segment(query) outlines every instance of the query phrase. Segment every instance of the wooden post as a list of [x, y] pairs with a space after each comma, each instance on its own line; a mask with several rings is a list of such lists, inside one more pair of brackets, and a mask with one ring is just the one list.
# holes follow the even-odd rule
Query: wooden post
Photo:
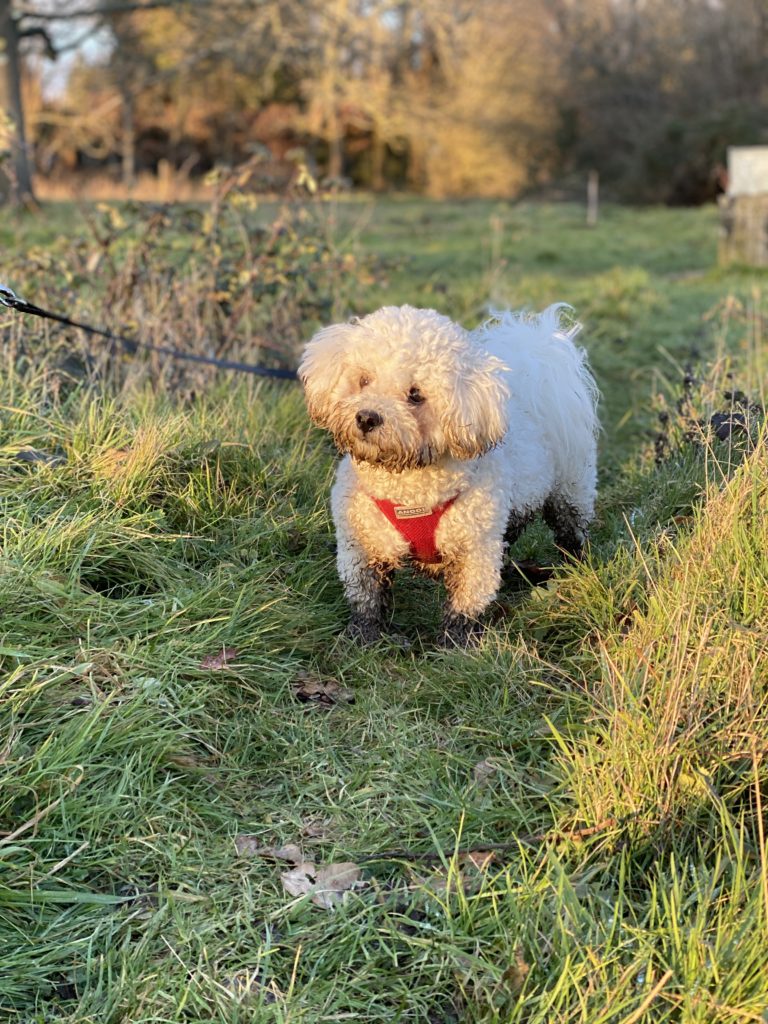
[[719, 200], [720, 218], [720, 238], [718, 250], [718, 260], [721, 265], [736, 263], [768, 268], [768, 190], [765, 195], [721, 196]]
[[136, 133], [134, 117], [134, 105], [130, 84], [124, 80], [121, 84], [122, 101], [121, 110], [121, 149], [122, 183], [129, 194], [136, 183]]
[[720, 237], [718, 251], [719, 264], [740, 263], [752, 266], [768, 267], [768, 146], [732, 147], [728, 152], [728, 193], [719, 199], [720, 221]]
[[593, 169], [589, 171], [587, 183], [587, 205], [586, 222], [588, 227], [593, 227], [597, 225], [599, 213], [599, 175], [598, 171]]

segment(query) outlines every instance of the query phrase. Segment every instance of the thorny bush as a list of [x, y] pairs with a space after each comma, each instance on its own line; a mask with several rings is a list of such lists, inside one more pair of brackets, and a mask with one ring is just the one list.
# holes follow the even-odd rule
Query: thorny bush
[[[654, 437], [654, 455], [656, 464], [660, 465], [689, 446], [702, 451], [709, 445], [723, 443], [727, 448], [726, 464], [737, 465], [757, 444], [765, 417], [765, 409], [761, 402], [734, 385], [734, 374], [717, 366], [711, 368], [705, 377], [698, 377], [692, 367], [688, 366], [684, 371], [678, 394], [671, 401], [662, 395], [657, 398], [659, 430]], [[722, 461], [725, 451], [719, 449]]]
[[[296, 363], [300, 346], [315, 328], [348, 312], [353, 292], [367, 273], [354, 254], [337, 249], [328, 212], [334, 196], [320, 193], [286, 198], [279, 206], [263, 203], [253, 190], [259, 161], [253, 160], [234, 170], [214, 173], [215, 196], [206, 208], [190, 204], [102, 204], [80, 211], [82, 231], [75, 236], [60, 237], [54, 245], [31, 250], [6, 265], [7, 282], [27, 300], [77, 319], [149, 342], [215, 356], [287, 367]], [[14, 317], [5, 327], [3, 341], [17, 357], [36, 365], [50, 351], [59, 353], [51, 363], [78, 377], [97, 369], [121, 380], [132, 372], [137, 360], [116, 359], [107, 342], [83, 339], [78, 331], [63, 332], [26, 317], [22, 327]], [[164, 361], [150, 367], [155, 378], [160, 371], [168, 384], [187, 388], [199, 385], [212, 370]]]

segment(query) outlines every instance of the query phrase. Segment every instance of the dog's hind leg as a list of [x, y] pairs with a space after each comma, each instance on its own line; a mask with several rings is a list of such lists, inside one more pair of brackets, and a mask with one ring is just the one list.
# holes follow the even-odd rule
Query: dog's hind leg
[[518, 563], [509, 556], [509, 550], [519, 538], [534, 517], [534, 513], [528, 511], [513, 509], [509, 515], [504, 536], [504, 542], [507, 556], [502, 569], [502, 578], [505, 586], [513, 591], [520, 591], [528, 588], [530, 584], [525, 572]]
[[504, 541], [508, 548], [515, 543], [532, 520], [533, 514], [530, 512], [513, 509], [509, 515], [504, 536]]
[[578, 559], [582, 556], [586, 535], [589, 517], [578, 510], [576, 506], [561, 496], [553, 493], [547, 499], [542, 508], [542, 516], [554, 535], [555, 544], [566, 554]]

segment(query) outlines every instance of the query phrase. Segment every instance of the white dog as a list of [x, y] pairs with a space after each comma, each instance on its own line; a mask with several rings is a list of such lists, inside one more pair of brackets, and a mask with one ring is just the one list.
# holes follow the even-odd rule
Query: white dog
[[539, 509], [562, 550], [578, 556], [593, 514], [596, 484], [597, 389], [582, 352], [571, 340], [579, 327], [567, 329], [561, 324], [561, 306], [552, 306], [538, 317], [504, 312], [471, 333], [436, 311], [388, 306], [366, 317], [320, 330], [307, 345], [299, 370], [311, 419], [330, 432], [342, 454], [331, 496], [338, 546], [338, 570], [353, 612], [349, 632], [366, 644], [382, 635], [391, 572], [410, 559], [432, 575], [444, 574], [448, 598], [440, 639], [444, 645], [465, 645], [481, 633], [478, 620], [499, 591], [504, 552]]

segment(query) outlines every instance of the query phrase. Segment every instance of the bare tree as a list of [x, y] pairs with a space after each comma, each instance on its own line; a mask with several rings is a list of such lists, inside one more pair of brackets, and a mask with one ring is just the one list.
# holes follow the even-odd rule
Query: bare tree
[[35, 203], [32, 178], [32, 170], [24, 111], [22, 90], [23, 40], [34, 39], [43, 41], [45, 57], [54, 60], [60, 51], [54, 44], [46, 26], [63, 21], [91, 21], [93, 30], [109, 16], [196, 3], [204, 6], [209, 0], [147, 0], [143, 2], [123, 2], [119, 0], [105, 0], [89, 5], [42, 11], [27, 8], [17, 11], [12, 0], [0, 0], [0, 37], [4, 47], [6, 88], [11, 119], [15, 130], [15, 138], [10, 199], [13, 204], [31, 205]]
[[11, 0], [0, 0], [0, 38], [3, 42], [5, 57], [5, 71], [7, 98], [11, 118], [15, 131], [13, 151], [13, 169], [11, 177], [11, 199], [14, 204], [30, 205], [34, 203], [34, 198], [22, 93], [22, 58], [20, 48], [21, 40], [35, 36], [42, 37], [46, 45], [46, 52], [51, 56], [53, 52], [47, 32], [41, 27], [25, 26], [22, 19], [14, 13]]

